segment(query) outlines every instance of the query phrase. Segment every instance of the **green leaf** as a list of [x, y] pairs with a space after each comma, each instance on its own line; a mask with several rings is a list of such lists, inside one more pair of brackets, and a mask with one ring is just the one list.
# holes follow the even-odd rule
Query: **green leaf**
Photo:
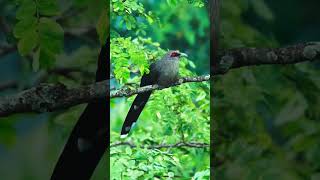
[[36, 49], [38, 50], [34, 53], [32, 65], [33, 72], [34, 70], [35, 72], [38, 71], [40, 66], [39, 61], [40, 53], [40, 49]]
[[37, 4], [39, 11], [40, 14], [46, 16], [52, 16], [59, 15], [60, 13], [58, 5], [56, 0], [37, 0]]
[[209, 177], [210, 175], [210, 170], [205, 170], [203, 171], [197, 172], [194, 176], [193, 178], [196, 180], [200, 180], [204, 178], [202, 177]]
[[195, 43], [196, 38], [194, 33], [192, 32], [194, 31], [185, 31], [185, 37], [188, 42], [190, 45], [194, 45]]
[[268, 6], [265, 2], [266, 1], [260, 0], [252, 0], [251, 2], [254, 10], [256, 13], [258, 15], [263, 18], [267, 20], [273, 20], [274, 17], [273, 16], [272, 12]]
[[147, 19], [147, 21], [151, 24], [155, 21], [152, 19], [153, 18], [147, 15], [145, 15]]
[[61, 52], [63, 48], [63, 39], [64, 33], [62, 28], [59, 24], [52, 20], [47, 18], [41, 18], [40, 21], [38, 28], [39, 32], [40, 44], [41, 48], [56, 54]]
[[168, 177], [173, 178], [174, 177], [174, 173], [172, 172], [168, 172]]
[[132, 153], [132, 151], [130, 147], [127, 147], [126, 149], [126, 153], [127, 155], [131, 155]]
[[146, 154], [140, 151], [137, 151], [135, 154], [136, 161], [137, 160], [146, 160], [148, 157]]
[[[137, 161], [133, 160], [129, 160], [131, 161], [128, 161], [128, 167], [133, 168], [135, 168], [135, 162]], [[130, 153], [130, 155], [131, 155], [131, 154]]]
[[143, 175], [145, 173], [143, 171], [135, 170], [129, 170], [128, 173], [128, 177], [129, 175], [130, 179], [137, 179], [138, 177]]
[[38, 34], [34, 31], [28, 31], [30, 32], [26, 32], [24, 36], [19, 40], [18, 46], [18, 50], [20, 54], [24, 56], [31, 52], [36, 46], [38, 43]]
[[52, 67], [54, 65], [55, 61], [55, 54], [54, 54], [46, 49], [45, 48], [41, 48], [40, 51], [39, 59], [39, 63], [41, 68], [48, 69]]
[[132, 24], [130, 20], [126, 18], [125, 20], [127, 29], [130, 30], [132, 29]]
[[168, 5], [171, 6], [176, 6], [177, 4], [177, 0], [167, 0]]
[[97, 24], [97, 27], [96, 27], [98, 35], [99, 35], [99, 39], [101, 44], [105, 44], [105, 42], [109, 34], [109, 27], [108, 29], [109, 20], [108, 15], [106, 11], [103, 11], [101, 14]]
[[11, 122], [13, 118], [11, 116], [9, 120], [9, 118], [3, 118], [0, 124], [0, 140], [1, 144], [7, 146], [9, 148], [10, 148], [16, 143], [17, 137], [16, 138], [17, 133], [15, 127], [14, 127], [12, 122]]
[[193, 61], [188, 61], [189, 64], [191, 68], [195, 69], [196, 67], [196, 66]]
[[18, 9], [16, 14], [16, 18], [20, 20], [32, 17], [36, 12], [36, 3], [35, 5], [34, 1], [24, 1]]
[[23, 38], [26, 32], [29, 31], [35, 31], [37, 23], [37, 19], [34, 17], [29, 17], [24, 19], [23, 19], [16, 24], [14, 28], [13, 33], [16, 38]]

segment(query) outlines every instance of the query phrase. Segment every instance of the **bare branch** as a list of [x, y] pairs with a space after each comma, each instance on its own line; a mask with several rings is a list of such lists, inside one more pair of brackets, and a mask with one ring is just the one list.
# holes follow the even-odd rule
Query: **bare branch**
[[[156, 90], [161, 90], [167, 88], [169, 88], [167, 87], [162, 87], [158, 85], [150, 85], [142, 87], [133, 90], [125, 89], [121, 89], [110, 93], [110, 98], [121, 97], [126, 97], [131, 96], [135, 94], [139, 94], [144, 92]], [[207, 81], [210, 79], [210, 75], [202, 75], [204, 76], [192, 77], [188, 77], [180, 78], [177, 83], [170, 85], [169, 87], [171, 87], [180, 85], [184, 83], [193, 82], [198, 82]]]
[[154, 149], [171, 148], [189, 147], [192, 148], [205, 148], [209, 147], [209, 145], [208, 143], [192, 142], [180, 142], [173, 144], [168, 144], [150, 145], [144, 145], [138, 146], [131, 142], [116, 142], [112, 144], [111, 143], [110, 147], [124, 146], [128, 146], [132, 148], [140, 147], [141, 148]]
[[67, 89], [67, 87], [61, 84], [54, 85], [46, 84], [41, 84], [38, 86], [21, 92], [21, 93], [11, 96], [4, 97], [0, 99], [0, 117], [5, 116], [16, 113], [29, 112], [49, 112], [54, 110], [66, 108], [74, 106], [80, 104], [94, 101], [100, 98], [106, 98], [108, 83], [107, 81], [100, 82], [90, 85], [77, 88]]
[[302, 43], [290, 46], [279, 48], [240, 48], [228, 50], [221, 51], [218, 56], [218, 59], [221, 59], [219, 66], [217, 71], [213, 72], [212, 76], [213, 75], [222, 74], [226, 73], [230, 69], [243, 67], [248, 66], [252, 66], [274, 64], [283, 64], [281, 65], [298, 63], [302, 62], [320, 60], [320, 42], [309, 42], [307, 43]]

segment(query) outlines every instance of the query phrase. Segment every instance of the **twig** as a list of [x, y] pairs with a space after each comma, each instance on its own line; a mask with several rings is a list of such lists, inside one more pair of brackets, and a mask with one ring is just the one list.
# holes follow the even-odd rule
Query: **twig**
[[[125, 89], [121, 89], [110, 93], [110, 98], [121, 97], [126, 97], [145, 92], [150, 91], [157, 90], [161, 90], [169, 87], [163, 87], [156, 85], [149, 85], [147, 86], [141, 87], [133, 90]], [[210, 75], [202, 75], [204, 76], [192, 77], [185, 77], [178, 80], [178, 82], [169, 86], [170, 87], [181, 85], [181, 84], [191, 82], [198, 82], [207, 81], [210, 79]]]
[[116, 142], [112, 144], [111, 143], [110, 147], [125, 146], [130, 146], [132, 148], [140, 147], [141, 148], [154, 149], [171, 148], [189, 147], [192, 148], [205, 148], [209, 147], [209, 145], [208, 143], [192, 142], [180, 142], [173, 144], [168, 144], [150, 145], [139, 145], [141, 146], [136, 145], [131, 142]]

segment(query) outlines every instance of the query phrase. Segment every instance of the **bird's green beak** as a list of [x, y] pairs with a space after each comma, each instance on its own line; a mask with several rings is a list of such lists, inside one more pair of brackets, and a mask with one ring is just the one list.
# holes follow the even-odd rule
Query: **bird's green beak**
[[180, 57], [187, 57], [189, 56], [185, 53], [181, 53], [180, 51]]

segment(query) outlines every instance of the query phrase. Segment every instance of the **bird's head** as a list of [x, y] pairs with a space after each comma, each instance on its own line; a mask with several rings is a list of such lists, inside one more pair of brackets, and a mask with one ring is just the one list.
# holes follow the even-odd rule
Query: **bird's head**
[[183, 53], [178, 50], [171, 50], [167, 52], [165, 56], [166, 59], [171, 60], [179, 60], [180, 57], [188, 57], [187, 54]]

